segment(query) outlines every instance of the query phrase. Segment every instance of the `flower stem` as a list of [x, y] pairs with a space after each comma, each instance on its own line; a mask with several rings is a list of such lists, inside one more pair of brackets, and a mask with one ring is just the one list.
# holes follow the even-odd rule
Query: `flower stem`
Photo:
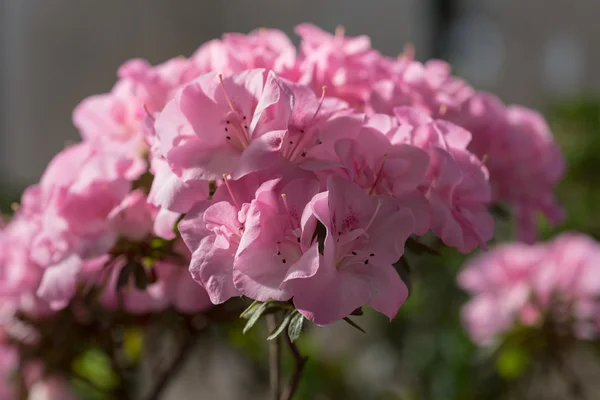
[[[280, 335], [269, 342], [269, 371], [271, 395], [271, 399], [275, 400], [279, 400], [281, 391], [280, 382], [281, 382], [280, 373], [281, 369], [280, 356], [281, 351], [280, 346], [281, 342]], [[269, 334], [277, 329], [277, 317], [275, 313], [266, 315], [267, 328]]]
[[283, 394], [282, 399], [287, 400], [291, 400], [297, 391], [301, 380], [303, 375], [304, 367], [307, 361], [307, 357], [302, 356], [296, 344], [292, 342], [289, 336], [286, 331], [284, 336], [290, 350], [294, 358], [295, 364], [294, 371], [292, 376]]

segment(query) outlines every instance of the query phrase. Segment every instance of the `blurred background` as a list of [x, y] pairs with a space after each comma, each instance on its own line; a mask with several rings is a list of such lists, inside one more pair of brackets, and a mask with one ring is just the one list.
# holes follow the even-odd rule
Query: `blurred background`
[[[294, 39], [293, 26], [309, 21], [327, 30], [343, 25], [348, 35], [368, 34], [374, 48], [394, 57], [408, 41], [416, 47], [416, 58], [423, 61], [436, 56], [451, 61], [455, 72], [477, 88], [492, 91], [507, 103], [518, 103], [541, 110], [548, 119], [569, 163], [568, 174], [559, 190], [559, 198], [567, 207], [569, 218], [561, 229], [577, 229], [600, 238], [600, 191], [595, 183], [600, 164], [600, 108], [596, 100], [600, 92], [599, 0], [353, 0], [202, 0], [170, 2], [162, 0], [96, 1], [66, 0], [0, 0], [0, 204], [3, 210], [19, 198], [22, 188], [37, 181], [51, 157], [68, 143], [79, 140], [70, 118], [73, 107], [86, 96], [109, 91], [116, 79], [116, 69], [129, 58], [142, 57], [155, 64], [178, 55], [189, 55], [202, 43], [229, 31], [246, 32], [262, 26], [282, 29]], [[393, 324], [370, 312], [356, 320], [368, 331], [367, 336], [343, 323], [324, 329], [312, 329], [299, 345], [311, 357], [299, 399], [468, 399], [521, 398], [507, 382], [519, 374], [521, 360], [514, 354], [492, 363], [472, 345], [460, 325], [459, 310], [466, 298], [455, 286], [455, 276], [465, 258], [448, 250], [439, 257], [414, 257], [412, 295]], [[177, 382], [169, 390], [166, 399], [184, 399], [192, 392], [196, 398], [227, 399], [264, 398], [266, 383], [264, 331], [256, 330], [242, 337], [239, 323], [208, 329]], [[573, 364], [595, 398], [600, 398], [594, 380], [600, 369], [586, 357], [590, 352], [583, 348]], [[554, 378], [546, 376], [537, 386], [557, 385], [557, 399], [569, 398]]]

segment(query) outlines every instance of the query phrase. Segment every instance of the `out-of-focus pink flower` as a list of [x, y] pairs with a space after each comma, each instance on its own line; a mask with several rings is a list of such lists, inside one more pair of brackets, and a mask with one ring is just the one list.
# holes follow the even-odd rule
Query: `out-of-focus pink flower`
[[285, 76], [287, 71], [293, 69], [296, 59], [296, 50], [286, 34], [278, 30], [261, 28], [247, 34], [235, 33], [224, 34], [222, 40], [212, 40], [202, 45], [191, 58], [197, 68], [204, 73], [211, 72], [216, 72], [226, 75], [254, 68], [267, 68]]
[[18, 353], [14, 347], [3, 344], [0, 343], [0, 400], [12, 400], [15, 398], [16, 390], [15, 382], [11, 378], [18, 364]]
[[335, 36], [311, 24], [306, 23], [296, 26], [295, 31], [301, 38], [300, 69], [303, 75], [300, 81], [311, 86], [315, 92], [319, 93], [323, 85], [327, 87], [328, 95], [342, 99], [355, 108], [362, 109], [368, 99], [377, 76], [381, 55], [371, 47], [370, 39], [365, 35], [354, 37], [345, 36], [342, 28], [337, 29]]
[[394, 110], [400, 126], [388, 132], [392, 142], [400, 143], [404, 142], [413, 144], [425, 150], [429, 157], [429, 167], [420, 188], [429, 202], [431, 217], [431, 230], [448, 245], [456, 248], [463, 253], [467, 253], [477, 246], [485, 248], [485, 243], [493, 237], [493, 219], [488, 210], [491, 200], [491, 192], [488, 180], [488, 171], [480, 160], [466, 149], [471, 139], [469, 132], [458, 126], [443, 120], [435, 120], [411, 108], [401, 107]]
[[564, 173], [565, 165], [562, 155], [552, 136], [549, 128], [542, 116], [534, 111], [518, 106], [505, 107], [499, 99], [486, 93], [478, 93], [467, 101], [460, 112], [448, 116], [472, 132], [473, 140], [469, 148], [480, 157], [484, 158], [490, 173], [490, 182], [492, 186], [494, 200], [507, 202], [514, 208], [518, 239], [532, 244], [537, 236], [537, 213], [542, 211], [552, 224], [559, 224], [564, 217], [564, 212], [556, 203], [553, 193], [554, 188]]
[[600, 244], [591, 238], [579, 233], [563, 233], [549, 242], [530, 245], [515, 243], [503, 245], [472, 259], [458, 277], [458, 281], [461, 287], [474, 296], [463, 308], [463, 318], [467, 329], [474, 341], [483, 345], [492, 343], [517, 325], [536, 326], [546, 318], [552, 318], [555, 323], [569, 324], [576, 337], [585, 338], [597, 337], [600, 332], [597, 315], [600, 308], [598, 301], [600, 293], [600, 278], [597, 270], [600, 253]]
[[28, 400], [77, 400], [78, 398], [70, 386], [67, 380], [61, 376], [56, 375], [52, 376], [46, 377], [34, 383], [29, 390]]
[[131, 59], [118, 69], [119, 80], [110, 93], [91, 96], [81, 102], [75, 109], [73, 115], [73, 123], [79, 130], [84, 140], [96, 142], [97, 145], [110, 147], [119, 146], [126, 146], [130, 151], [132, 156], [141, 154], [144, 148], [143, 135], [143, 122], [148, 113], [160, 112], [179, 87], [200, 75], [200, 70], [190, 61], [182, 57], [177, 57], [157, 66], [152, 66], [144, 60], [138, 59]]

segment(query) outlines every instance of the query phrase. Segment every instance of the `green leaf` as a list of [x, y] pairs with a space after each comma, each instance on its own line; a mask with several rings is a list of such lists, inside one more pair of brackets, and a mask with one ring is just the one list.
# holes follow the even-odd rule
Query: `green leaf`
[[489, 208], [490, 213], [502, 219], [507, 220], [511, 217], [511, 215], [510, 211], [506, 205], [507, 204], [497, 203], [493, 203]]
[[345, 317], [343, 320], [356, 329], [366, 334], [366, 331], [358, 325], [348, 317]]
[[315, 231], [311, 240], [313, 242], [316, 238], [318, 242], [318, 252], [323, 255], [324, 248], [324, 244], [327, 232], [327, 230], [325, 226], [319, 221], [317, 224]]
[[510, 346], [503, 349], [498, 356], [496, 363], [496, 368], [500, 376], [506, 379], [514, 379], [521, 375], [521, 374], [529, 364], [530, 356], [526, 349], [519, 347]]
[[252, 328], [258, 320], [267, 309], [269, 302], [264, 302], [257, 306], [250, 316], [248, 320], [248, 321], [243, 329], [243, 333], [245, 334], [248, 330]]
[[129, 282], [130, 276], [132, 272], [130, 264], [128, 264], [123, 267], [119, 273], [117, 281], [117, 290], [121, 289], [123, 287], [127, 286]]
[[143, 265], [139, 264], [140, 263], [136, 263], [134, 264], [133, 265], [133, 273], [135, 281], [135, 285], [137, 289], [141, 290], [145, 290], [147, 288], [148, 284], [148, 278], [144, 269]]
[[291, 319], [288, 325], [288, 335], [291, 342], [295, 342], [300, 336], [302, 330], [304, 318], [298, 311], [294, 310], [290, 315], [292, 315]]
[[248, 319], [254, 312], [256, 308], [257, 307], [262, 303], [256, 300], [255, 300], [241, 313], [239, 317], [244, 319]]
[[167, 241], [161, 238], [155, 238], [151, 240], [150, 244], [151, 248], [155, 249], [159, 249], [163, 247], [167, 242]]
[[418, 255], [426, 254], [439, 255], [441, 254], [436, 250], [422, 243], [411, 237], [410, 236], [406, 242], [406, 248]]
[[360, 308], [355, 309], [350, 315], [358, 316], [362, 316], [364, 313], [362, 307], [358, 307]]
[[130, 363], [133, 363], [139, 361], [141, 357], [143, 349], [143, 334], [140, 328], [133, 327], [125, 329], [123, 336], [123, 351], [125, 356]]
[[118, 387], [119, 383], [119, 377], [112, 368], [110, 358], [105, 353], [98, 349], [93, 348], [87, 350], [74, 360], [71, 367], [76, 376], [80, 376], [88, 380], [98, 387], [105, 390], [112, 390]]
[[409, 291], [409, 295], [412, 291], [411, 268], [406, 259], [407, 258], [403, 256], [393, 265], [402, 280], [406, 285]]
[[287, 313], [282, 321], [276, 328], [267, 338], [267, 340], [272, 340], [276, 338], [285, 330], [288, 325], [294, 314], [294, 312], [291, 312]]

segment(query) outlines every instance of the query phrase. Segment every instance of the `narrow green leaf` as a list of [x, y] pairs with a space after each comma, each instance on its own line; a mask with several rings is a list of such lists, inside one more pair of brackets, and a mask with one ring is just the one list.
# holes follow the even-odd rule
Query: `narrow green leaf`
[[248, 320], [243, 330], [244, 335], [249, 329], [251, 329], [266, 310], [268, 306], [269, 302], [264, 302], [259, 305], [251, 315]]
[[343, 320], [356, 329], [366, 334], [366, 331], [358, 325], [348, 317], [345, 317]]
[[295, 310], [289, 315], [292, 315], [291, 319], [288, 325], [288, 335], [291, 342], [295, 342], [300, 336], [302, 330], [304, 318], [301, 314]]
[[254, 312], [256, 307], [262, 303], [256, 300], [250, 304], [240, 315], [239, 317], [241, 318], [248, 319]]
[[267, 340], [272, 340], [276, 338], [285, 330], [288, 325], [294, 314], [294, 312], [290, 312], [286, 314], [284, 318], [274, 331], [270, 333], [270, 334], [267, 338]]

